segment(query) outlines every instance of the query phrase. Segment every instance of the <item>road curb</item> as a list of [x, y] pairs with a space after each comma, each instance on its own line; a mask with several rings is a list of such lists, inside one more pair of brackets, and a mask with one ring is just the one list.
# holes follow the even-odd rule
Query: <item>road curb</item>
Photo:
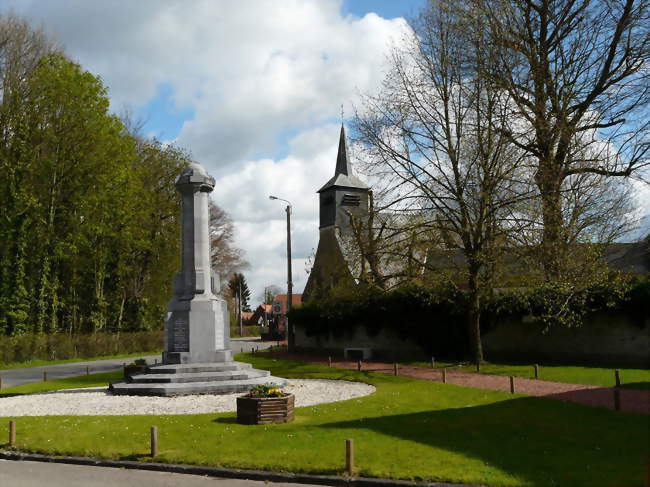
[[85, 457], [63, 456], [56, 456], [0, 450], [0, 459], [16, 461], [33, 461], [79, 465], [89, 466], [144, 470], [205, 476], [222, 478], [321, 485], [340, 487], [476, 487], [466, 484], [458, 484], [430, 482], [415, 482], [391, 479], [347, 477], [280, 472], [224, 468], [177, 464], [173, 464], [119, 460], [99, 459]]

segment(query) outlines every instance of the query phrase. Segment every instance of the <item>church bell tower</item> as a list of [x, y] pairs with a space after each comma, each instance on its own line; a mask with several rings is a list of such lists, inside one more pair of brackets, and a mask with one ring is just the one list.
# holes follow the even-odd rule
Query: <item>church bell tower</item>
[[334, 176], [323, 186], [318, 190], [320, 219], [319, 230], [319, 241], [313, 265], [303, 295], [303, 301], [325, 295], [333, 286], [342, 281], [354, 283], [342, 243], [342, 239], [351, 234], [350, 216], [364, 217], [368, 211], [370, 188], [353, 174], [351, 165], [347, 153], [345, 130], [342, 124], [341, 129]]
[[320, 198], [320, 223], [319, 227], [321, 231], [326, 228], [334, 226], [342, 232], [349, 230], [349, 215], [362, 215], [368, 212], [368, 201], [369, 187], [353, 174], [347, 154], [347, 147], [345, 130], [342, 124], [341, 129], [335, 172], [334, 176], [322, 187], [318, 191]]

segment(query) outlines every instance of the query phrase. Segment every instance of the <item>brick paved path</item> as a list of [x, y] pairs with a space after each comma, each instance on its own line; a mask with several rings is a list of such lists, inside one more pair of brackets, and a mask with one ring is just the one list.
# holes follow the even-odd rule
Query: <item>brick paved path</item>
[[[590, 385], [572, 384], [514, 377], [515, 393], [525, 394], [611, 409], [615, 409], [615, 393], [619, 394], [621, 411], [650, 414], [650, 390], [638, 390]], [[399, 375], [419, 379], [442, 382], [443, 370], [446, 370], [446, 381], [450, 384], [482, 389], [501, 390], [510, 390], [510, 377], [478, 373], [464, 372], [452, 369], [430, 368], [405, 365], [399, 365]], [[394, 374], [394, 364], [375, 362], [362, 362], [362, 370], [390, 374]], [[327, 359], [301, 354], [289, 354], [283, 353], [282, 358], [296, 360], [324, 365], [328, 365]], [[336, 360], [332, 363], [333, 367], [352, 369], [357, 369], [358, 365], [357, 361], [342, 361]]]

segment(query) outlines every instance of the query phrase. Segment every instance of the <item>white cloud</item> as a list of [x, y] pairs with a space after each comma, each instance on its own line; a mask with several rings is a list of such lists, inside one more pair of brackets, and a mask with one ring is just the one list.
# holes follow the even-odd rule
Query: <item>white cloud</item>
[[378, 85], [383, 75], [381, 70], [388, 44], [402, 37], [407, 24], [401, 19], [386, 20], [372, 13], [360, 18], [340, 16], [340, 0], [220, 0], [165, 0], [113, 0], [109, 2], [80, 0], [59, 0], [41, 1], [9, 0], [8, 5], [52, 30], [72, 57], [80, 61], [85, 68], [101, 76], [109, 87], [113, 105], [118, 108], [127, 103], [139, 107], [152, 98], [162, 83], [172, 85], [177, 105], [195, 109], [195, 119], [186, 122], [178, 138], [179, 143], [192, 151], [195, 157], [215, 172], [237, 170], [237, 164], [251, 155], [273, 150], [277, 137], [283, 130], [311, 126], [338, 115], [341, 102], [349, 106], [356, 97], [357, 90], [366, 91]]

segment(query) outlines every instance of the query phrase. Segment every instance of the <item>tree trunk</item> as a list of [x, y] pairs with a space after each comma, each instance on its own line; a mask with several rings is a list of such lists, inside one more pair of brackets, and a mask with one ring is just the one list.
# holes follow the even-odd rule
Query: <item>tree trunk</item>
[[481, 314], [480, 303], [480, 298], [478, 286], [478, 269], [471, 269], [469, 279], [469, 298], [466, 313], [466, 318], [467, 322], [471, 356], [474, 363], [478, 364], [483, 361], [483, 354], [480, 330], [480, 318]]
[[540, 170], [536, 179], [541, 196], [543, 232], [541, 246], [541, 262], [543, 266], [546, 280], [555, 280], [560, 276], [565, 263], [566, 251], [565, 247], [566, 243], [564, 236], [564, 222], [562, 212], [562, 201], [561, 192], [562, 178], [555, 168], [551, 168], [544, 170]]

